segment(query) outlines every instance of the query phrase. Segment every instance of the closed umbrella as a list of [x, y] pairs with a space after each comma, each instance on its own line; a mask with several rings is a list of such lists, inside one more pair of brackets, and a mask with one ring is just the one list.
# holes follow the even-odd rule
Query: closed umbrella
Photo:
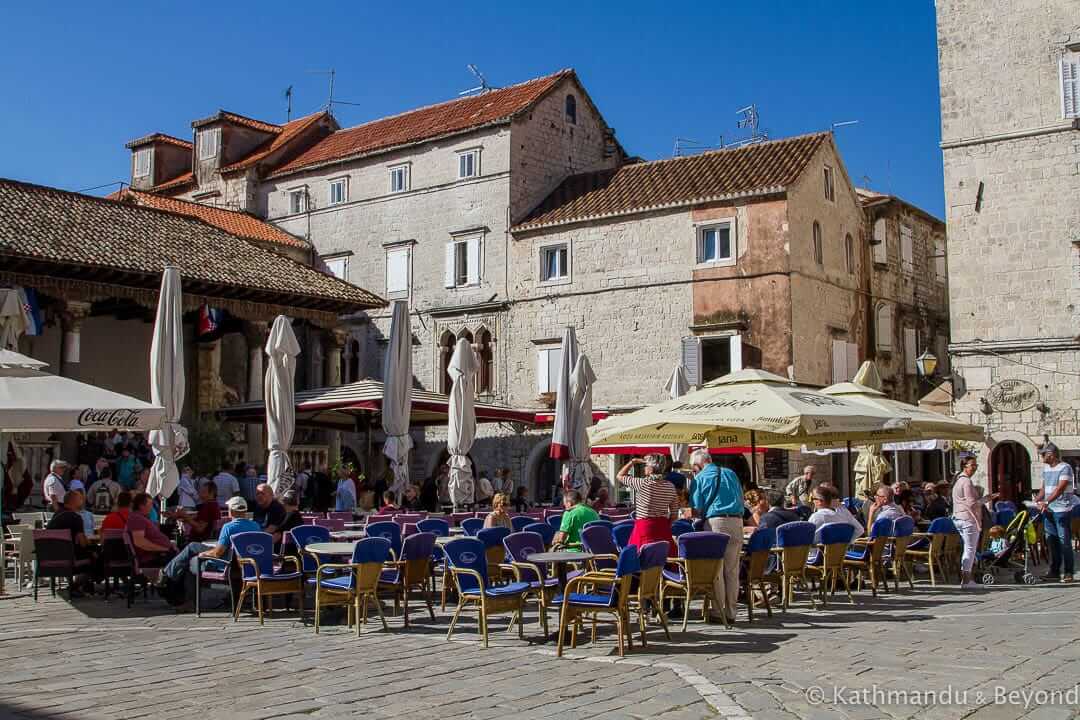
[[476, 354], [467, 340], [463, 338], [458, 340], [454, 353], [447, 369], [452, 382], [449, 403], [448, 434], [449, 472], [448, 488], [454, 508], [471, 505], [475, 502], [475, 483], [468, 454], [474, 442], [476, 433], [476, 419], [474, 405], [475, 377], [479, 364]]
[[564, 331], [561, 345], [559, 374], [556, 380], [556, 403], [551, 444], [549, 453], [552, 458], [558, 460], [566, 460], [570, 458], [570, 449], [573, 433], [573, 415], [571, 411], [570, 378], [578, 358], [578, 349], [575, 331], [572, 327], [567, 327]]
[[580, 354], [572, 372], [569, 386], [571, 399], [572, 427], [571, 443], [569, 449], [569, 457], [565, 466], [563, 484], [584, 494], [588, 492], [593, 475], [590, 460], [590, 444], [587, 430], [592, 423], [592, 386], [596, 379], [586, 354]]
[[178, 485], [178, 471], [175, 463], [189, 451], [187, 431], [179, 422], [185, 397], [185, 384], [181, 292], [181, 278], [176, 267], [166, 267], [163, 273], [150, 356], [151, 402], [165, 408], [165, 420], [161, 428], [150, 433], [148, 439], [155, 455], [146, 492], [153, 496], [169, 497]]
[[400, 497], [408, 483], [408, 458], [412, 443], [409, 433], [409, 421], [411, 410], [412, 369], [411, 354], [411, 335], [408, 306], [405, 301], [395, 301], [393, 305], [389, 344], [385, 358], [383, 376], [382, 425], [385, 436], [383, 452], [390, 461], [394, 477], [392, 488]]
[[275, 320], [265, 347], [269, 360], [265, 378], [264, 392], [269, 456], [267, 470], [268, 483], [279, 496], [292, 487], [295, 475], [288, 453], [295, 432], [295, 380], [296, 358], [301, 351], [289, 318], [281, 314]]
[[[675, 367], [668, 381], [667, 386], [670, 399], [677, 399], [689, 392], [690, 387], [685, 367], [680, 361]], [[673, 443], [671, 446], [671, 453], [672, 463], [677, 462], [686, 463], [688, 454], [688, 445], [680, 443]]]

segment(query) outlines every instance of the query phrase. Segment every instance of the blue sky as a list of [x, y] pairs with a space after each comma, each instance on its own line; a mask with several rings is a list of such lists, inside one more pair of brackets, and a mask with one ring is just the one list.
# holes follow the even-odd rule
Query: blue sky
[[307, 71], [334, 68], [337, 72], [335, 98], [359, 104], [335, 109], [344, 126], [450, 98], [474, 84], [464, 65], [475, 62], [493, 85], [508, 84], [573, 66], [627, 150], [650, 160], [670, 156], [676, 136], [711, 144], [738, 139], [736, 109], [756, 102], [763, 127], [773, 138], [829, 128], [833, 122], [859, 120], [836, 134], [852, 182], [897, 194], [940, 217], [944, 215], [933, 0], [787, 0], [693, 3], [664, 2], [494, 3], [302, 3], [267, 1], [256, 3], [20, 3], [8, 6], [0, 32], [0, 175], [76, 190], [128, 178], [126, 141], [156, 130], [190, 138], [190, 122], [222, 108], [270, 121], [285, 120], [284, 88], [294, 86], [294, 114], [312, 112], [327, 100], [327, 78]]

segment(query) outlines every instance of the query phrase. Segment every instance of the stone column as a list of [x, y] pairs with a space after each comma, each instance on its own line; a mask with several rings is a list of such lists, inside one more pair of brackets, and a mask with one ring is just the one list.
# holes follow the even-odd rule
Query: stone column
[[[341, 363], [342, 353], [348, 337], [347, 332], [341, 329], [327, 330], [323, 335], [323, 386], [329, 387], [342, 384], [341, 371]], [[341, 435], [340, 431], [333, 430], [328, 432], [329, 462], [332, 465], [340, 459], [341, 453]]]
[[[261, 321], [245, 321], [243, 325], [243, 333], [246, 341], [248, 376], [246, 400], [252, 402], [264, 399], [264, 349], [268, 332], [268, 323]], [[264, 438], [264, 426], [260, 424], [251, 424], [246, 426], [247, 453], [247, 462], [262, 466], [264, 464], [267, 454]]]
[[60, 375], [72, 378], [78, 378], [81, 349], [81, 322], [90, 315], [91, 303], [76, 301], [66, 301], [60, 316], [62, 333], [61, 348]]
[[220, 391], [221, 382], [220, 373], [221, 351], [221, 340], [197, 343], [197, 358], [196, 362], [197, 378], [197, 406], [200, 413], [210, 412], [216, 410], [221, 406]]

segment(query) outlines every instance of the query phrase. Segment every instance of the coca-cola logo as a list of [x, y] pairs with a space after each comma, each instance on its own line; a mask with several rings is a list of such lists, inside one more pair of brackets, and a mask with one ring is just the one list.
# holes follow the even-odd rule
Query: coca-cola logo
[[116, 409], [112, 410], [88, 408], [82, 411], [77, 418], [77, 424], [81, 427], [131, 428], [137, 427], [140, 417], [140, 411], [128, 409]]

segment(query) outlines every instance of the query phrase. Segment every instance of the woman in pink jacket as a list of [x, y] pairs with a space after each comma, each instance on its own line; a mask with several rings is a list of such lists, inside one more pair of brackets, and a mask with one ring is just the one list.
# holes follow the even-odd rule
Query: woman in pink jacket
[[957, 476], [952, 490], [953, 520], [963, 542], [963, 552], [961, 560], [962, 581], [961, 588], [967, 590], [980, 587], [973, 580], [972, 568], [978, 551], [978, 545], [981, 531], [982, 509], [984, 500], [980, 491], [974, 484], [972, 478], [978, 467], [977, 459], [972, 456], [963, 460], [961, 473]]

